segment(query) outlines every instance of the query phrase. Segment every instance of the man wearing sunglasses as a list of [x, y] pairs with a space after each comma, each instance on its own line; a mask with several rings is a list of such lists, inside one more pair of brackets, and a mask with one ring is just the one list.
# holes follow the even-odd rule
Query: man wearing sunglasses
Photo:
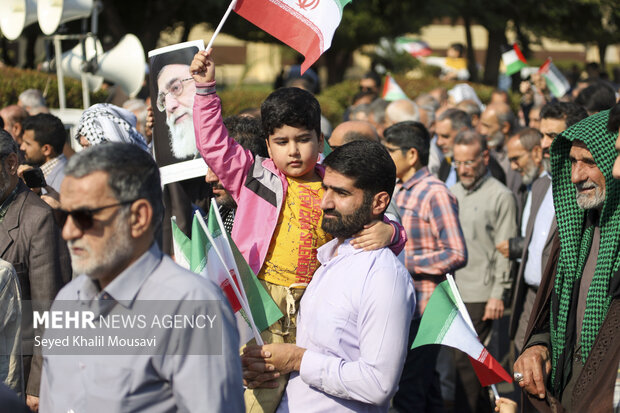
[[[161, 252], [154, 238], [162, 222], [163, 208], [159, 170], [151, 156], [137, 146], [123, 143], [110, 143], [89, 148], [71, 158], [67, 165], [65, 179], [61, 185], [60, 200], [61, 208], [55, 211], [68, 245], [74, 270], [79, 276], [61, 290], [52, 307], [52, 311], [71, 302], [79, 303], [80, 309], [104, 316], [118, 314], [142, 317], [144, 324], [137, 322], [133, 328], [115, 330], [110, 334], [127, 334], [127, 330], [135, 331], [138, 337], [157, 337], [151, 348], [143, 345], [136, 348], [106, 347], [107, 339], [91, 347], [86, 355], [75, 348], [68, 357], [46, 349], [41, 388], [41, 406], [45, 412], [87, 411], [92, 412], [144, 411], [155, 412], [182, 411], [243, 411], [243, 391], [239, 353], [239, 338], [232, 311], [220, 289], [215, 284], [180, 267]], [[172, 305], [175, 312], [161, 315], [192, 317], [207, 311], [220, 326], [220, 330], [208, 331], [197, 323], [195, 328], [184, 324], [165, 329], [163, 336], [155, 327], [153, 314]], [[215, 338], [204, 342], [209, 334]], [[208, 348], [209, 343], [221, 346]]]
[[[65, 243], [61, 238], [59, 228], [55, 225], [51, 209], [19, 179], [17, 173], [19, 164], [17, 144], [8, 132], [0, 129], [0, 257], [13, 265], [18, 277], [23, 300], [35, 300], [39, 302], [52, 301], [61, 287], [71, 279], [71, 269], [68, 251]], [[41, 371], [41, 360], [39, 356], [33, 356], [33, 338], [43, 332], [33, 329], [32, 312], [24, 311], [22, 318], [22, 347], [24, 374], [28, 406], [35, 411], [38, 405], [39, 386]]]

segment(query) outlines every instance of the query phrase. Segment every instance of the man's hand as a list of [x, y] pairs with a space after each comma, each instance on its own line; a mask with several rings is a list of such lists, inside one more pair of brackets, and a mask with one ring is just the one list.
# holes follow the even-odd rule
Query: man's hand
[[275, 388], [279, 384], [275, 381], [280, 375], [279, 371], [275, 371], [275, 367], [265, 361], [265, 358], [272, 354], [263, 350], [261, 346], [252, 345], [245, 348], [241, 358], [242, 362], [244, 385], [250, 389], [257, 388]]
[[152, 141], [153, 133], [153, 129], [155, 121], [153, 110], [151, 105], [148, 105], [147, 109], [147, 113], [145, 127], [145, 138], [148, 144]]
[[503, 315], [504, 309], [504, 305], [502, 299], [489, 298], [485, 307], [485, 311], [481, 321], [490, 320], [500, 319]]
[[509, 240], [506, 240], [501, 242], [496, 245], [496, 249], [506, 258], [509, 258]]
[[200, 51], [196, 53], [192, 62], [190, 66], [190, 73], [195, 81], [199, 83], [206, 83], [215, 80], [215, 65], [214, 61], [211, 56], [212, 48], [208, 51]]
[[351, 244], [354, 248], [360, 249], [361, 248], [367, 251], [376, 250], [387, 246], [391, 244], [392, 239], [394, 232], [393, 226], [382, 221], [374, 221], [365, 225], [363, 230], [354, 235]]
[[18, 177], [23, 179], [23, 172], [27, 170], [33, 169], [33, 166], [25, 164], [23, 164], [18, 166], [17, 173]]
[[31, 395], [27, 395], [26, 398], [26, 403], [28, 407], [29, 408], [34, 412], [38, 412], [39, 408], [39, 397]]
[[246, 371], [250, 371], [259, 374], [248, 374], [247, 380], [253, 380], [247, 384], [249, 388], [255, 382], [261, 382], [266, 381], [261, 379], [271, 380], [279, 376], [273, 376], [265, 373], [274, 372], [279, 372], [280, 374], [286, 374], [292, 371], [299, 371], [305, 349], [299, 347], [293, 344], [281, 343], [275, 344], [267, 344], [263, 346], [247, 346], [244, 350], [242, 358], [242, 364], [244, 367], [244, 379], [246, 376]]
[[520, 372], [523, 376], [523, 380], [517, 384], [529, 393], [542, 399], [545, 398], [546, 391], [545, 386], [546, 379], [551, 370], [551, 365], [548, 347], [542, 345], [535, 345], [524, 350], [515, 363], [513, 368], [514, 372]]

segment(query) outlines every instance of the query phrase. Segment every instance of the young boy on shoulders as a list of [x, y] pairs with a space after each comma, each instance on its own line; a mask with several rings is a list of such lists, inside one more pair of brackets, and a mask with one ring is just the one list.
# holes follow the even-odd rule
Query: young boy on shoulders
[[[323, 193], [321, 180], [325, 171], [318, 161], [323, 145], [323, 135], [320, 129], [320, 105], [311, 93], [297, 88], [283, 88], [275, 91], [261, 104], [261, 119], [270, 158], [255, 157], [230, 138], [222, 122], [220, 98], [215, 94], [215, 65], [209, 50], [196, 53], [189, 70], [197, 85], [193, 113], [197, 147], [205, 161], [218, 177], [237, 204], [232, 236], [240, 251], [285, 316], [260, 335], [266, 343], [295, 343], [295, 322], [299, 301], [319, 264], [315, 251], [332, 238], [321, 228], [322, 214], [320, 204]], [[403, 228], [397, 224], [377, 223], [361, 232], [355, 243], [358, 247], [372, 249], [389, 245], [396, 254], [403, 248], [406, 238]], [[288, 377], [283, 376], [278, 379], [278, 387], [271, 389], [249, 389], [245, 391], [246, 411], [274, 412], [279, 403]]]

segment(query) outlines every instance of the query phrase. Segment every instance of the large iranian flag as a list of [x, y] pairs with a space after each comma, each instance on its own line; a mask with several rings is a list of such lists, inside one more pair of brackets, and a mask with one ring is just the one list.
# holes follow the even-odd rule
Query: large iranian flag
[[351, 0], [237, 0], [235, 12], [305, 56], [305, 60], [301, 66], [302, 74], [330, 47], [334, 33], [340, 23], [344, 6]]
[[449, 346], [462, 351], [469, 355], [470, 360], [476, 372], [478, 378], [482, 386], [487, 386], [504, 381], [512, 382], [511, 376], [504, 370], [496, 359], [491, 356], [485, 347], [481, 344], [475, 331], [466, 321], [458, 306], [457, 300], [447, 280], [437, 285], [425, 309], [418, 332], [414, 341], [412, 348], [430, 344], [439, 344]]

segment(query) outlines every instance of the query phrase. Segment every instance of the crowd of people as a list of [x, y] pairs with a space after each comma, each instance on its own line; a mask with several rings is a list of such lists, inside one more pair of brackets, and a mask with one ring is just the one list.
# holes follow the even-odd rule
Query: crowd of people
[[[507, 92], [497, 90], [485, 105], [467, 82], [448, 89], [439, 88], [410, 99], [387, 101], [380, 97], [381, 77], [372, 72], [364, 76], [342, 122], [332, 128], [315, 98], [319, 77], [292, 75], [257, 108], [223, 119], [212, 52], [200, 51], [189, 66], [174, 63], [158, 88], [157, 109], [166, 113], [166, 124], [172, 129], [181, 117], [194, 123], [173, 132], [188, 135], [210, 170], [201, 182], [209, 191], [163, 187], [152, 147], [154, 116], [147, 103], [132, 99], [122, 106], [96, 104], [84, 111], [70, 139], [61, 120], [50, 113], [39, 90], [26, 90], [16, 104], [0, 109], [0, 303], [3, 315], [0, 325], [0, 410], [53, 412], [206, 411], [238, 412], [337, 411], [446, 412], [537, 411], [598, 412], [619, 410], [620, 347], [618, 343], [620, 276], [620, 107], [617, 85], [592, 77], [575, 82], [572, 92], [560, 99], [553, 98], [540, 78], [523, 81], [519, 108], [514, 108]], [[159, 337], [154, 351], [57, 353], [40, 344], [48, 334], [27, 302], [48, 303], [46, 310], [61, 310], [63, 302], [80, 302], [80, 309], [101, 316], [118, 314], [141, 315], [139, 302], [195, 302], [188, 315], [216, 314], [217, 340], [202, 328], [173, 329]], [[283, 317], [260, 333], [261, 340], [240, 342], [237, 316], [220, 286], [180, 266], [172, 247], [171, 215], [190, 223], [195, 210], [207, 217], [210, 198], [216, 201], [225, 229]], [[478, 336], [496, 358], [503, 361], [521, 390], [494, 400], [489, 388], [482, 387], [466, 353], [436, 344], [410, 349], [434, 289], [451, 274]], [[136, 340], [156, 337], [153, 328], [135, 328]]]

